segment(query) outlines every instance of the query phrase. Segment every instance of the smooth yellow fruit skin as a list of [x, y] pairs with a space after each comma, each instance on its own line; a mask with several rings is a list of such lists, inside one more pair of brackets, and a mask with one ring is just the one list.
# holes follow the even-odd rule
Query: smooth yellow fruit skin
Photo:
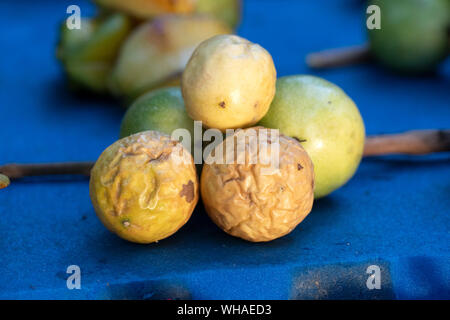
[[224, 131], [229, 128], [245, 128], [257, 123], [266, 113], [275, 94], [276, 70], [271, 55], [262, 47], [238, 36], [232, 35], [219, 35], [205, 41], [198, 46], [188, 63], [182, 76], [182, 92], [187, 112], [193, 120], [202, 121], [204, 126]]
[[353, 175], [358, 167], [361, 160], [364, 147], [365, 135], [364, 123], [357, 107], [350, 97], [336, 85], [321, 78], [307, 75], [281, 77], [277, 82], [277, 92], [269, 111], [259, 124], [266, 127], [279, 129], [281, 133], [298, 139], [313, 161], [315, 174], [315, 188], [314, 192], [315, 198], [323, 197], [345, 184]]
[[126, 240], [138, 243], [150, 243], [158, 241], [172, 235], [188, 221], [198, 201], [198, 182], [195, 166], [191, 155], [187, 152], [179, 153], [182, 147], [180, 143], [172, 140], [168, 136], [155, 131], [146, 131], [122, 139], [114, 143], [103, 152], [97, 161], [91, 172], [90, 187], [90, 196], [97, 215], [106, 228]]

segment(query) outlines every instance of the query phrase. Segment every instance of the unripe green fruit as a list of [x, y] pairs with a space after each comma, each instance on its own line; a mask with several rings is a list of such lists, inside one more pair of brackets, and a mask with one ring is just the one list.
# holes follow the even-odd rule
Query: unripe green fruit
[[127, 111], [122, 121], [120, 132], [120, 137], [122, 138], [139, 132], [151, 130], [160, 132], [171, 135], [174, 130], [181, 128], [189, 130], [192, 138], [194, 133], [193, 131], [194, 125], [193, 121], [187, 114], [185, 109], [180, 87], [168, 87], [151, 91], [137, 99], [130, 107]]
[[395, 70], [410, 73], [420, 73], [433, 70], [448, 55], [449, 49], [450, 7], [450, 0], [371, 0], [368, 4], [380, 6], [381, 16], [381, 29], [373, 29], [368, 31], [371, 53], [381, 63]]
[[65, 23], [61, 27], [60, 39], [57, 50], [57, 56], [63, 63], [69, 79], [74, 86], [84, 88], [96, 92], [103, 93], [107, 91], [107, 80], [120, 47], [125, 38], [131, 30], [132, 24], [129, 18], [120, 14], [114, 14], [106, 17], [100, 17], [93, 19], [82, 19], [80, 29], [68, 29]]
[[318, 77], [303, 75], [281, 77], [277, 81], [275, 97], [268, 112], [259, 124], [265, 127], [279, 129], [281, 133], [298, 139], [309, 155], [314, 165], [315, 179], [315, 188], [314, 192], [315, 198], [323, 197], [345, 184], [354, 174], [361, 160], [364, 146], [365, 134], [364, 124], [358, 109], [352, 100], [338, 86]]

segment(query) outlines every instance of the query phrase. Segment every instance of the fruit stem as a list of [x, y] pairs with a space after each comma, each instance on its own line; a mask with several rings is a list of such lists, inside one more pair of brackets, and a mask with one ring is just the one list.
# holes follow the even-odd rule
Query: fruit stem
[[[369, 136], [366, 139], [363, 157], [396, 154], [421, 155], [430, 153], [450, 151], [450, 129], [445, 130], [419, 130], [409, 131], [398, 134], [392, 134]], [[64, 163], [21, 164], [9, 164], [0, 166], [0, 189], [9, 186], [9, 178], [16, 179], [29, 176], [52, 175], [82, 175], [89, 176], [92, 168], [95, 162], [68, 162]]]
[[344, 48], [330, 49], [322, 51], [309, 54], [306, 58], [306, 62], [309, 67], [317, 69], [336, 67], [350, 65], [370, 61], [370, 52], [368, 44], [364, 44]]
[[450, 130], [415, 130], [397, 134], [390, 134], [375, 136], [370, 136], [366, 138], [363, 157], [382, 155], [397, 154], [422, 155], [437, 152], [441, 152], [450, 151]]

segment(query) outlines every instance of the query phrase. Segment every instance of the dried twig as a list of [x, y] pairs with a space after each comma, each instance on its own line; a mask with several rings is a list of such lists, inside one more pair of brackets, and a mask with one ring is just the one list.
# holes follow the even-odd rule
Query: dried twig
[[336, 67], [360, 63], [365, 62], [370, 60], [370, 53], [369, 46], [366, 44], [349, 47], [336, 49], [331, 49], [309, 54], [306, 58], [306, 62], [309, 67], [318, 69], [323, 68], [327, 68]]
[[[450, 130], [417, 130], [415, 131], [410, 131], [398, 134], [391, 134], [371, 136], [367, 136], [363, 155], [364, 157], [395, 154], [421, 155], [438, 152], [450, 151]], [[22, 164], [8, 164], [0, 167], [0, 189], [9, 186], [9, 178], [16, 179], [28, 176], [53, 175], [81, 175], [90, 176], [90, 171], [95, 162], [67, 162], [65, 163]]]
[[419, 155], [437, 152], [450, 151], [450, 130], [416, 130], [398, 134], [391, 134], [367, 137], [364, 150], [364, 157], [371, 156], [393, 154], [400, 154]]
[[31, 164], [8, 164], [0, 167], [0, 173], [5, 175], [12, 179], [22, 178], [28, 176], [53, 175], [83, 175], [90, 176], [90, 171], [94, 163], [95, 162], [65, 162], [63, 163], [53, 163]]

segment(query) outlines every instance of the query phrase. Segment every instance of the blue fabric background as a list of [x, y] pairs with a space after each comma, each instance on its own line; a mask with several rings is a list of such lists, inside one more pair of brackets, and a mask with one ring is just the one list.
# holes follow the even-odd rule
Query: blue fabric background
[[[109, 233], [96, 217], [89, 198], [87, 179], [54, 177], [23, 179], [0, 191], [0, 298], [65, 299], [138, 298], [252, 299], [324, 298], [450, 298], [450, 220], [450, 159], [448, 154], [423, 157], [389, 157], [365, 159], [353, 179], [345, 186], [328, 197], [315, 202], [313, 211], [297, 229], [287, 236], [269, 243], [255, 244], [230, 237], [215, 226], [201, 209], [196, 210], [191, 220], [175, 235], [156, 244], [140, 245], [128, 243]], [[60, 67], [55, 58], [58, 25], [66, 16], [68, 4], [79, 4], [83, 15], [92, 14], [94, 9], [89, 2], [75, 1], [0, 1], [1, 44], [0, 75], [0, 163], [93, 160], [109, 145], [117, 139], [123, 109], [111, 100], [76, 96], [68, 91]], [[450, 126], [450, 64], [448, 59], [436, 76], [405, 78], [373, 65], [355, 66], [318, 72], [309, 70], [304, 63], [304, 56], [310, 51], [361, 43], [366, 39], [363, 27], [365, 8], [362, 1], [352, 0], [328, 1], [246, 0], [239, 34], [262, 45], [272, 53], [279, 75], [309, 73], [321, 76], [341, 86], [354, 100], [360, 108], [368, 134], [398, 132], [410, 129], [443, 128]], [[82, 290], [67, 290], [66, 285], [66, 268], [73, 264], [80, 265], [82, 274]], [[366, 285], [366, 267], [372, 264], [380, 265], [382, 275], [381, 290], [367, 290]]]

